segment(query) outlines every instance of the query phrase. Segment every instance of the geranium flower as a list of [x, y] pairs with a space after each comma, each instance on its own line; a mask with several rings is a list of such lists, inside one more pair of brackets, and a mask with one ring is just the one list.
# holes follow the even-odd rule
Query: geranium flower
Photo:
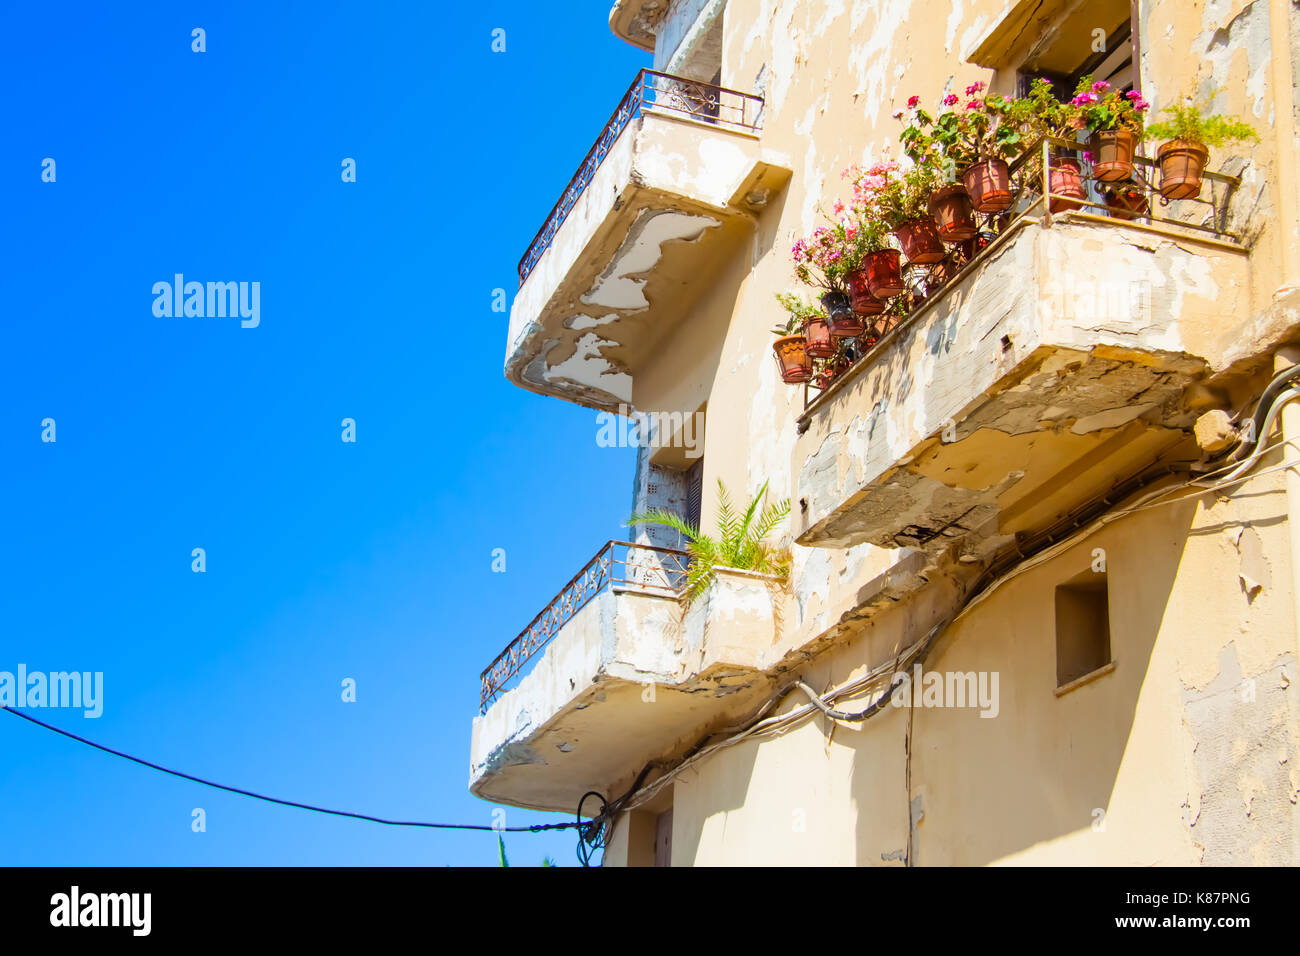
[[908, 109], [914, 109], [918, 106], [919, 102], [919, 96], [913, 95], [908, 99], [907, 103]]
[[1096, 92], [1103, 92], [1111, 87], [1105, 80], [1098, 80], [1092, 84], [1091, 89]]
[[1136, 90], [1129, 90], [1124, 96], [1131, 101], [1137, 101], [1142, 99], [1142, 96], [1140, 92]]
[[966, 104], [966, 108], [970, 110], [978, 109], [982, 107], [982, 102], [978, 99], [972, 99]]
[[942, 100], [944, 105], [949, 106], [955, 105], [960, 100], [956, 94], [950, 94]]
[[980, 92], [985, 88], [985, 84], [981, 82], [976, 82], [966, 88], [965, 93], [968, 96], [973, 96]]

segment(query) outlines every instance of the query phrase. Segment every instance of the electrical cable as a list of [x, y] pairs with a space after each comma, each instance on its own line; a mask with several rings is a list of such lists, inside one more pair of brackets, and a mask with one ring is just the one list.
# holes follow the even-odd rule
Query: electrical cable
[[520, 827], [507, 827], [487, 825], [452, 824], [391, 820], [354, 812], [329, 809], [298, 802], [285, 800], [218, 783], [159, 765], [97, 743], [37, 719], [13, 707], [3, 706], [3, 710], [53, 732], [106, 753], [167, 774], [212, 788], [274, 804], [330, 815], [351, 818], [390, 826], [438, 829], [473, 830], [505, 832], [538, 832], [588, 826], [580, 820], [576, 822], [537, 824]]
[[[1150, 507], [1184, 501], [1240, 483], [1266, 453], [1290, 442], [1284, 440], [1270, 445], [1262, 442], [1283, 406], [1300, 397], [1300, 387], [1278, 394], [1281, 387], [1300, 374], [1300, 364], [1278, 374], [1261, 395], [1253, 417], [1257, 427], [1252, 441], [1242, 444], [1254, 451], [1238, 463], [1206, 473], [1173, 488], [1159, 488], [1147, 493], [1126, 509], [1104, 513], [1057, 541], [1026, 557], [1006, 571], [992, 575], [990, 581], [979, 582], [966, 593], [956, 611], [931, 629], [926, 638], [911, 646], [905, 654], [870, 671], [865, 675], [820, 695], [801, 680], [795, 680], [759, 709], [762, 714], [795, 687], [810, 697], [810, 703], [785, 714], [758, 721], [723, 741], [700, 749], [639, 792], [629, 793], [609, 809], [612, 816], [643, 804], [687, 768], [715, 751], [735, 745], [751, 737], [766, 737], [785, 732], [818, 711], [835, 720], [860, 723], [880, 712], [891, 695], [886, 692], [858, 714], [836, 710], [829, 705], [842, 697], [857, 694], [878, 679], [885, 670], [897, 671], [900, 664], [907, 666], [914, 660], [923, 660], [940, 633], [987, 598], [1005, 582], [1053, 557], [1105, 524]], [[1188, 488], [1202, 488], [1193, 494], [1162, 501], [1157, 499]], [[1254, 475], [1256, 477], [1295, 466], [1289, 462]], [[1226, 471], [1224, 478], [1205, 485], [1207, 477]], [[1240, 456], [1241, 446], [1233, 451]]]

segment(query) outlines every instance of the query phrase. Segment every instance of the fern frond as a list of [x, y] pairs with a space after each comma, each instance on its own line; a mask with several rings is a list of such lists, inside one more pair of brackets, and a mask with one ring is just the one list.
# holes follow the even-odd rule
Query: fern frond
[[638, 525], [649, 524], [665, 526], [675, 530], [689, 541], [693, 542], [700, 537], [699, 528], [694, 524], [687, 521], [679, 514], [663, 509], [653, 509], [646, 512], [630, 516], [626, 523], [626, 527], [633, 527]]

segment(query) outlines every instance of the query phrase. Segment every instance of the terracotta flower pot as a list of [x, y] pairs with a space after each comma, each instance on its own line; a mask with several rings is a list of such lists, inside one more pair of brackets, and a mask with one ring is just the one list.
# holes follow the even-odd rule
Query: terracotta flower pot
[[1131, 219], [1148, 215], [1150, 210], [1149, 200], [1145, 194], [1135, 191], [1121, 190], [1107, 194], [1107, 209], [1113, 217], [1123, 219]]
[[942, 259], [945, 253], [938, 231], [933, 219], [929, 218], [919, 218], [900, 225], [893, 233], [902, 247], [902, 253], [911, 263], [922, 264], [931, 264]]
[[867, 268], [861, 268], [846, 274], [846, 283], [848, 284], [851, 298], [851, 308], [857, 315], [864, 316], [878, 315], [885, 310], [885, 303], [877, 299], [871, 294], [869, 284], [869, 274]]
[[778, 338], [773, 344], [773, 348], [783, 382], [790, 384], [800, 384], [808, 381], [811, 373], [810, 361], [807, 355], [805, 345], [806, 340], [803, 334]]
[[1088, 149], [1092, 157], [1094, 178], [1102, 182], [1114, 182], [1130, 179], [1134, 168], [1133, 159], [1139, 140], [1137, 133], [1130, 129], [1115, 129], [1113, 130], [1100, 130], [1093, 133], [1089, 140]]
[[1054, 195], [1070, 198], [1052, 198], [1049, 208], [1053, 214], [1081, 208], [1082, 203], [1073, 201], [1087, 198], [1081, 175], [1080, 161], [1071, 157], [1057, 157], [1051, 161], [1049, 187]]
[[1160, 192], [1167, 201], [1199, 197], [1201, 190], [1203, 170], [1209, 158], [1208, 149], [1201, 144], [1183, 140], [1172, 140], [1161, 145], [1156, 154], [1161, 173]]
[[970, 197], [974, 211], [980, 213], [999, 213], [1009, 208], [1013, 200], [1013, 195], [1009, 167], [1003, 159], [991, 158], [972, 164], [961, 174], [962, 182]]
[[891, 248], [869, 253], [863, 266], [867, 272], [868, 289], [874, 297], [881, 300], [890, 298], [903, 292], [905, 288], [901, 275], [900, 252]]
[[831, 327], [829, 321], [825, 318], [817, 317], [807, 319], [804, 326], [805, 342], [805, 350], [808, 356], [814, 358], [827, 358], [834, 354], [835, 348], [831, 336]]
[[978, 228], [974, 218], [970, 195], [963, 184], [957, 183], [940, 188], [932, 193], [929, 202], [929, 210], [936, 223], [940, 237], [945, 242], [957, 242], [972, 238], [978, 234]]

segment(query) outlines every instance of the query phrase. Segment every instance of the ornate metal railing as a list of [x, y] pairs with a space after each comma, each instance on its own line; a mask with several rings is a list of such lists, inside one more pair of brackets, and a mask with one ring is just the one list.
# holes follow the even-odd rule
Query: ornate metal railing
[[674, 598], [679, 596], [685, 583], [689, 554], [681, 550], [614, 540], [607, 543], [532, 621], [492, 662], [481, 674], [480, 713], [484, 712], [509, 681], [521, 672], [525, 664], [544, 648], [583, 607], [606, 588], [612, 587], [647, 594]]
[[521, 287], [534, 268], [621, 134], [631, 121], [646, 112], [663, 112], [682, 115], [724, 127], [745, 130], [758, 129], [763, 102], [761, 97], [644, 69], [639, 73], [517, 265]]
[[[884, 341], [916, 318], [925, 306], [945, 296], [1002, 236], [1009, 234], [1026, 217], [1037, 214], [1050, 223], [1053, 216], [1071, 212], [1089, 219], [1163, 229], [1171, 227], [1237, 246], [1241, 237], [1227, 229], [1227, 207], [1233, 191], [1241, 185], [1238, 177], [1204, 169], [1205, 197], [1176, 200], [1186, 218], [1159, 214], [1172, 203], [1162, 198], [1154, 171], [1158, 163], [1142, 155], [1134, 156], [1134, 176], [1123, 184], [1135, 194], [1128, 207], [1108, 202], [1102, 184], [1093, 176], [1092, 159], [1085, 142], [1046, 137], [1033, 143], [1009, 165], [1013, 198], [1010, 208], [1002, 213], [976, 214], [978, 236], [949, 246], [942, 261], [925, 265], [909, 263], [902, 267], [906, 291], [891, 301], [884, 314], [866, 319], [865, 331], [835, 359], [836, 365], [819, 360], [805, 389], [805, 409], [819, 403], [819, 399], [869, 361]], [[1052, 192], [1052, 161], [1069, 157], [1077, 161], [1085, 193], [1083, 197]], [[1209, 207], [1208, 224], [1186, 217], [1192, 211]]]

